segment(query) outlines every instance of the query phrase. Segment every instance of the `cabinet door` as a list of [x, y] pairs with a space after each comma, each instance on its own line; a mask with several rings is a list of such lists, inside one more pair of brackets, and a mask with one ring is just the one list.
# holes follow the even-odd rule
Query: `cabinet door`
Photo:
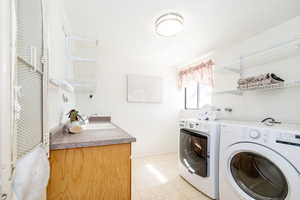
[[130, 200], [131, 196], [131, 162], [130, 158], [131, 152], [131, 144], [120, 144], [118, 145], [112, 145], [97, 147], [77, 148], [73, 149], [57, 150], [51, 151], [50, 157], [51, 165], [51, 175], [47, 193], [48, 200], [81, 200], [85, 199], [90, 200]]
[[44, 30], [43, 21], [43, 17], [42, 0], [16, 0], [16, 7], [17, 28], [16, 47], [16, 53], [17, 57], [16, 66], [16, 100], [17, 104], [15, 125], [17, 145], [17, 159], [19, 159], [43, 142], [43, 129], [45, 124], [43, 124], [43, 105], [44, 95], [43, 97], [44, 87], [45, 70], [41, 60], [43, 55], [44, 45], [43, 28]]

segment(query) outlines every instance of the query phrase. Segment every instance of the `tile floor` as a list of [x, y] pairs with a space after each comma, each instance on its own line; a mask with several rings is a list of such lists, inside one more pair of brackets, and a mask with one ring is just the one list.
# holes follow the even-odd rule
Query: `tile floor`
[[150, 157], [136, 158], [132, 160], [132, 200], [208, 200], [210, 199], [195, 189], [183, 179], [179, 175], [178, 163], [177, 158], [177, 154], [164, 154], [166, 155], [152, 156]]

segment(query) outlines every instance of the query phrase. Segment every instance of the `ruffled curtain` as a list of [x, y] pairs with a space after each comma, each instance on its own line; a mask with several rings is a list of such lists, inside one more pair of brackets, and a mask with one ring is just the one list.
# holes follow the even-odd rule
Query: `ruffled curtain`
[[210, 60], [206, 62], [203, 62], [197, 66], [191, 67], [187, 69], [179, 71], [178, 78], [178, 87], [181, 88], [186, 87], [189, 83], [193, 81], [206, 85], [213, 87], [214, 83], [213, 72], [214, 61]]

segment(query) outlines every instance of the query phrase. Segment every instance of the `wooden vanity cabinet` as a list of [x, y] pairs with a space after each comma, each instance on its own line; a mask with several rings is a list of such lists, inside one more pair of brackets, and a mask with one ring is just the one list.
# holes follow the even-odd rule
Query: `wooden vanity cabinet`
[[103, 146], [56, 150], [51, 150], [50, 158], [51, 168], [51, 172], [49, 184], [47, 190], [47, 199], [50, 200], [131, 200], [131, 143], [128, 144], [120, 144]]

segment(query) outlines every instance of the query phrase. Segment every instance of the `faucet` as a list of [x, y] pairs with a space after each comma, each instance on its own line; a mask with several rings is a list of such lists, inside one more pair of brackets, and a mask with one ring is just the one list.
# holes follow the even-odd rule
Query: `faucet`
[[277, 121], [273, 118], [269, 117], [264, 119], [260, 122], [263, 123], [268, 126], [273, 126], [275, 124], [280, 124], [283, 122]]
[[81, 119], [80, 123], [83, 125], [87, 125], [89, 123], [89, 119], [88, 116], [82, 115], [81, 115], [80, 119]]
[[[225, 110], [223, 111], [227, 112], [231, 112], [234, 110], [231, 108], [227, 107], [223, 109]], [[223, 110], [220, 108], [216, 108], [215, 111], [221, 112]]]

